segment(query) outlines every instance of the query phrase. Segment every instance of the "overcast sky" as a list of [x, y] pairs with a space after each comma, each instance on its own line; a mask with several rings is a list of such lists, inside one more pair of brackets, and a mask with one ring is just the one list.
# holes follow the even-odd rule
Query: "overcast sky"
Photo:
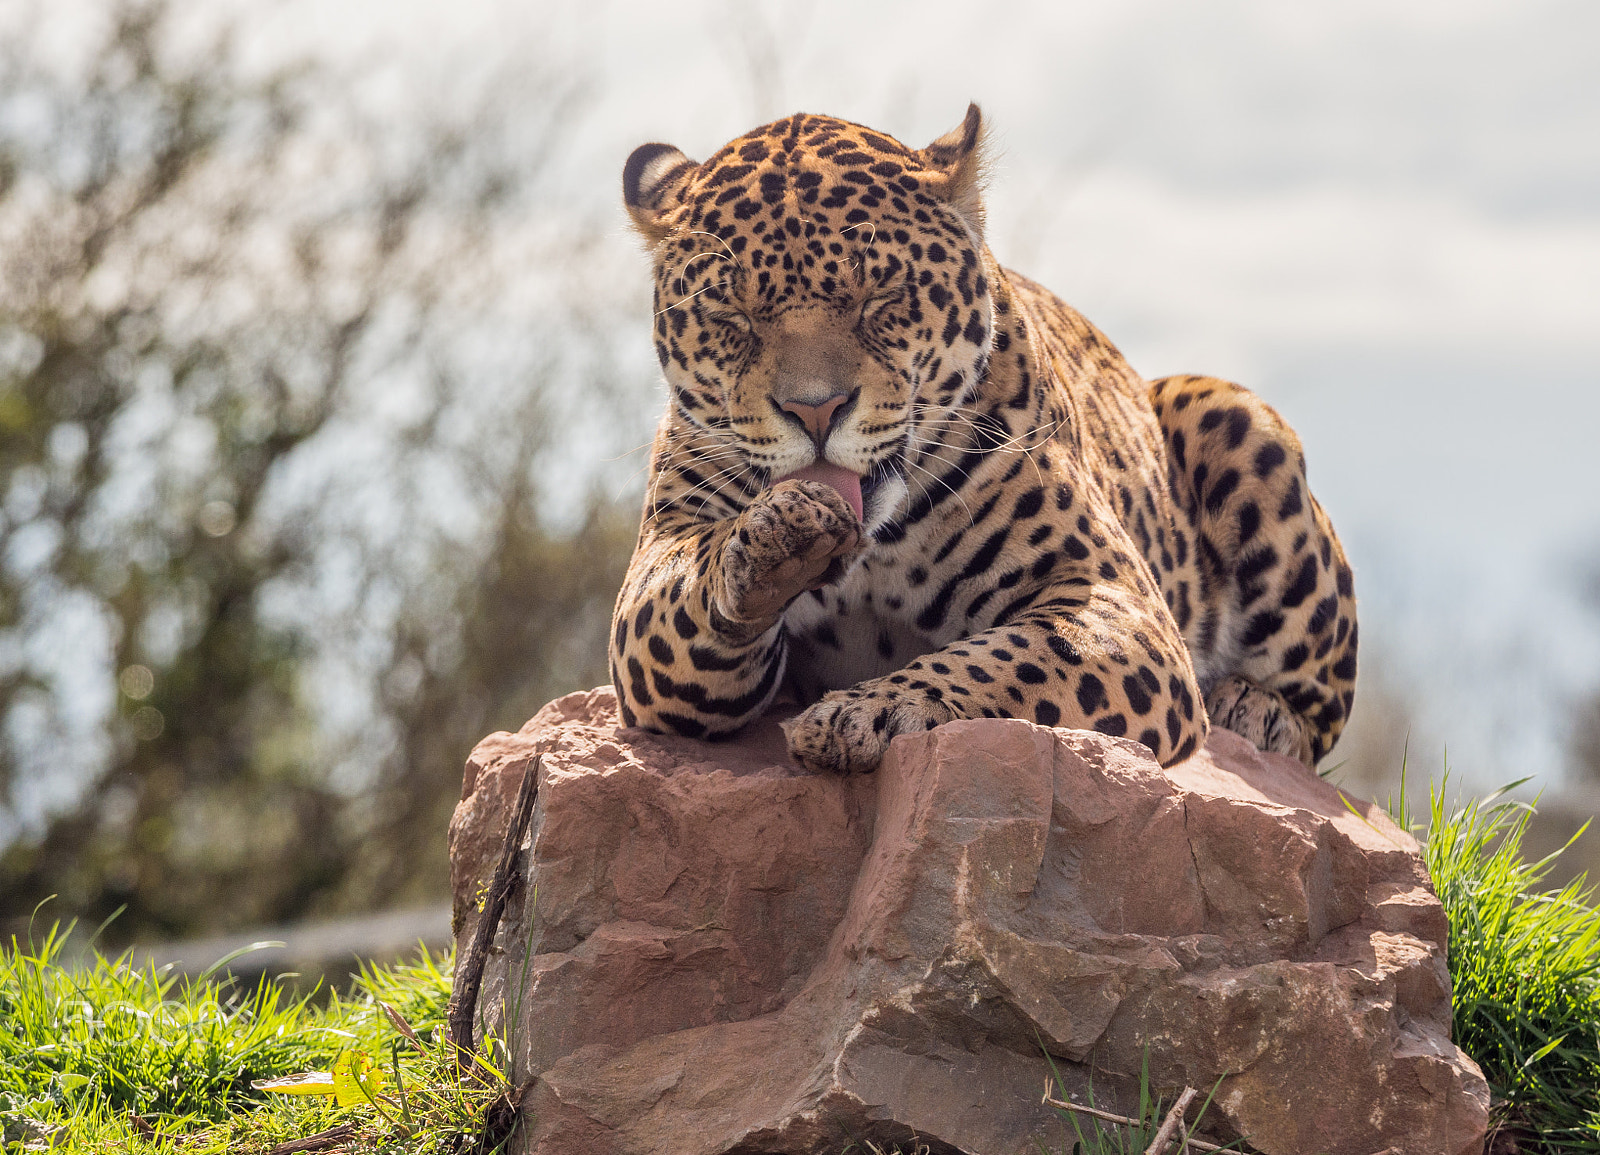
[[640, 374], [650, 375], [644, 269], [617, 203], [620, 165], [635, 143], [666, 139], [700, 158], [754, 124], [800, 109], [860, 120], [918, 146], [959, 122], [969, 98], [981, 103], [994, 137], [989, 239], [1000, 260], [1046, 283], [1099, 324], [1147, 377], [1198, 370], [1239, 379], [1281, 410], [1303, 437], [1313, 485], [1349, 546], [1362, 605], [1364, 653], [1417, 704], [1419, 738], [1448, 746], [1456, 768], [1489, 785], [1531, 772], [1559, 782], [1569, 704], [1600, 680], [1600, 614], [1580, 604], [1578, 566], [1600, 556], [1600, 89], [1600, 5], [1590, 0], [1341, 0], [1339, 4], [1022, 0], [983, 5], [824, 0], [680, 0], [676, 3], [298, 0], [272, 8], [192, 0], [196, 20], [242, 10], [260, 62], [313, 51], [361, 78], [375, 102], [447, 99], [503, 66], [569, 76], [583, 84], [559, 199], [536, 211], [604, 214], [607, 265], [633, 318], [618, 337]]

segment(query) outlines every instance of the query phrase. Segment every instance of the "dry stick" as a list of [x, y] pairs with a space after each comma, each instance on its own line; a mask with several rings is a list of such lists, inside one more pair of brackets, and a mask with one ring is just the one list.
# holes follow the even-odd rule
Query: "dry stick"
[[281, 1143], [269, 1149], [264, 1155], [299, 1155], [303, 1153], [321, 1151], [331, 1147], [338, 1146], [355, 1137], [357, 1128], [352, 1124], [346, 1123], [301, 1139]]
[[[1163, 1155], [1183, 1120], [1185, 1112], [1198, 1094], [1197, 1089], [1186, 1086], [1166, 1116], [1160, 1128], [1146, 1150], [1144, 1155]], [[1180, 1151], [1180, 1155], [1186, 1154]]]
[[[1076, 1113], [1131, 1127], [1139, 1126], [1139, 1120], [1126, 1116], [1050, 1097], [1047, 1092], [1042, 1101], [1046, 1105]], [[1223, 1147], [1193, 1138], [1189, 1138], [1185, 1141], [1189, 1147], [1199, 1151], [1223, 1151]]]
[[458, 1068], [464, 1074], [474, 1066], [473, 1022], [489, 947], [497, 931], [507, 899], [518, 875], [517, 862], [521, 842], [531, 818], [537, 791], [537, 776], [542, 764], [542, 755], [537, 755], [525, 767], [513, 814], [508, 826], [500, 857], [485, 897], [483, 911], [464, 959], [460, 963], [447, 1014], [449, 1038], [456, 1049]]

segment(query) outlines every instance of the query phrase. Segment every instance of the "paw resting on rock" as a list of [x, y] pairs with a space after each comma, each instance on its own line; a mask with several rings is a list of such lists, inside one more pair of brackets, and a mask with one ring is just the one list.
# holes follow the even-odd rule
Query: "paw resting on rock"
[[955, 717], [944, 704], [931, 700], [894, 696], [858, 689], [831, 692], [791, 720], [782, 723], [790, 753], [800, 764], [811, 771], [841, 774], [864, 773], [876, 770], [892, 738], [899, 734], [926, 731]]
[[1302, 720], [1276, 692], [1266, 689], [1243, 677], [1233, 676], [1224, 680], [1212, 690], [1207, 702], [1207, 709], [1212, 723], [1248, 738], [1258, 749], [1285, 754], [1314, 769], [1311, 736]]

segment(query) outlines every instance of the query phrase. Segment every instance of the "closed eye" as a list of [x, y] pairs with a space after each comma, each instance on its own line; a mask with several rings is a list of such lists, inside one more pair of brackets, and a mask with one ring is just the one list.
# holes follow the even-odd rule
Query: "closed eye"
[[747, 315], [738, 311], [729, 311], [713, 314], [710, 319], [717, 323], [737, 332], [746, 334], [753, 331], [753, 323]]
[[903, 299], [904, 293], [903, 288], [897, 287], [891, 290], [877, 294], [867, 299], [861, 306], [860, 321], [864, 324], [869, 324]]

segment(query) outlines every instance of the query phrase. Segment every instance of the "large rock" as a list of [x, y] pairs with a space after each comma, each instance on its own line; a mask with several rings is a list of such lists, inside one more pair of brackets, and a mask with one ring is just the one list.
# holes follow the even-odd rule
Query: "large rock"
[[1413, 840], [1372, 805], [1349, 800], [1299, 766], [1218, 730], [1200, 755], [1165, 772], [1136, 743], [1015, 721], [962, 721], [896, 740], [875, 776], [846, 779], [809, 776], [790, 764], [774, 720], [750, 728], [739, 740], [711, 745], [618, 728], [610, 689], [554, 701], [516, 735], [494, 734], [473, 752], [450, 833], [458, 943], [465, 945], [521, 779], [536, 752], [545, 752], [532, 842], [532, 886], [514, 896], [488, 969], [481, 1004], [491, 1028], [510, 1035], [517, 1078], [535, 1075], [524, 1149], [542, 1155], [624, 1155], [838, 1151], [850, 1142], [924, 1143], [933, 1154], [1014, 1155], [1061, 1138], [1061, 1124], [1040, 1102], [1050, 1053], [1070, 1093], [1130, 1107], [1143, 1062], [1157, 1086], [1218, 1088], [1207, 1122], [1267, 1153], [1461, 1153], [1481, 1150], [1489, 1097], [1478, 1067], [1449, 1041], [1448, 929]]

